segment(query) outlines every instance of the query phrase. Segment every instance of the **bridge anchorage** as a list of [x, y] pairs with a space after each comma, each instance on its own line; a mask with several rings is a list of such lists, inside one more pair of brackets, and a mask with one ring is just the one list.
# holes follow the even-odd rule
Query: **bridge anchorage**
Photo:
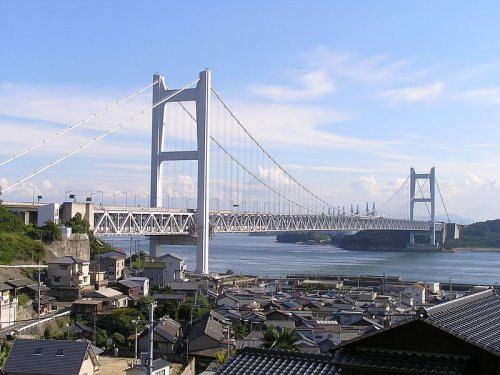
[[[410, 243], [414, 244], [415, 232], [430, 232], [431, 244], [435, 244], [436, 232], [442, 230], [442, 225], [435, 222], [435, 171], [433, 167], [429, 174], [416, 174], [413, 168], [404, 185], [409, 191], [401, 207], [397, 207], [389, 200], [385, 204], [363, 214], [349, 212], [326, 202], [308, 190], [284, 170], [257, 142], [236, 118], [212, 87], [210, 70], [200, 72], [195, 88], [168, 89], [163, 76], [157, 74], [153, 76], [153, 102], [152, 127], [150, 208], [137, 210], [95, 208], [95, 234], [100, 235], [144, 235], [150, 237], [150, 254], [156, 256], [160, 254], [159, 245], [171, 242], [172, 238], [191, 238], [185, 241], [197, 244], [196, 273], [208, 275], [209, 238], [216, 233], [237, 233], [260, 232], [347, 230], [402, 230], [411, 231]], [[163, 204], [164, 162], [178, 162], [188, 160], [197, 161], [197, 174], [196, 209], [188, 209], [186, 196], [186, 210], [165, 208]], [[211, 159], [211, 142], [222, 150], [223, 154], [233, 163], [230, 167], [231, 174], [235, 165], [250, 180], [265, 188], [264, 192], [254, 189], [252, 195], [245, 196], [240, 192], [248, 189], [242, 181], [230, 186], [234, 190], [229, 192], [229, 206], [224, 209], [218, 207], [222, 200], [220, 195], [213, 199], [215, 208], [210, 209]], [[196, 148], [189, 150], [165, 150], [167, 103], [178, 103], [185, 111], [184, 102], [195, 102], [196, 116], [189, 114], [196, 125]], [[255, 146], [256, 151], [261, 153], [256, 162], [241, 161], [233, 149], [211, 133], [211, 110], [214, 97], [232, 120]], [[431, 203], [431, 220], [417, 220], [415, 213], [415, 203]], [[431, 198], [424, 198], [418, 179], [427, 179], [430, 183]], [[248, 147], [247, 143], [239, 140], [238, 148]], [[417, 197], [417, 183], [423, 198]], [[264, 202], [258, 201], [264, 196]]]

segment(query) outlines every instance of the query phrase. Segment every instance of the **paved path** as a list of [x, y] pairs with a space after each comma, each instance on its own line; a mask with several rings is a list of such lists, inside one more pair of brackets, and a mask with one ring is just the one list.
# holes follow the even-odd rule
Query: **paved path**
[[[125, 374], [125, 371], [128, 367], [128, 363], [132, 361], [132, 358], [111, 357], [107, 356], [100, 356], [99, 359], [100, 366], [100, 370], [99, 375], [121, 375]], [[172, 375], [178, 374], [180, 369], [181, 369], [182, 365], [175, 363], [174, 362], [173, 367]]]

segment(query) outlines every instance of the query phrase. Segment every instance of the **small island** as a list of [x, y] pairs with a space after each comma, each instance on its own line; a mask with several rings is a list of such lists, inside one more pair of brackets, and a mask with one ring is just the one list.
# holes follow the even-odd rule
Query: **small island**
[[[340, 231], [336, 232], [316, 232], [312, 231], [302, 232], [286, 232], [277, 236], [276, 241], [286, 243], [317, 244], [330, 244], [348, 250], [395, 250], [407, 248], [409, 237], [409, 231], [388, 230], [384, 231], [374, 230], [365, 230], [353, 234], [349, 232]], [[479, 222], [462, 227], [459, 239], [447, 240], [442, 247], [446, 250], [468, 249], [473, 250], [500, 250], [500, 219], [483, 222]], [[415, 239], [415, 243], [425, 245], [428, 241], [428, 236], [416, 234]]]

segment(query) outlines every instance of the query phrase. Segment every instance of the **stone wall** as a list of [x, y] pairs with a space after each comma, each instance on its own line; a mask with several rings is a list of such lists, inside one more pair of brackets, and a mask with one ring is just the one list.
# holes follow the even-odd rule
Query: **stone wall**
[[87, 234], [72, 234], [70, 238], [58, 241], [54, 241], [49, 245], [45, 245], [46, 249], [46, 260], [49, 261], [53, 259], [58, 257], [69, 256], [73, 256], [80, 259], [86, 260], [90, 260], [90, 244]]

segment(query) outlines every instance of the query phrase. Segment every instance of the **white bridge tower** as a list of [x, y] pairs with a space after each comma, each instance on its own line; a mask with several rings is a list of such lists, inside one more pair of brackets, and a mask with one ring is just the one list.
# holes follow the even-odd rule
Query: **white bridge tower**
[[[430, 241], [431, 245], [436, 245], [435, 211], [435, 167], [432, 167], [428, 174], [417, 174], [414, 169], [415, 168], [410, 168], [410, 220], [414, 221], [414, 209], [415, 203], [430, 203]], [[417, 180], [429, 180], [429, 196], [420, 198], [415, 198], [416, 190]], [[410, 233], [410, 245], [413, 245], [415, 242], [414, 233], [412, 230]]]
[[[153, 90], [153, 105], [164, 100], [160, 105], [154, 107], [152, 115], [151, 179], [150, 207], [162, 207], [162, 191], [163, 183], [162, 162], [167, 161], [198, 160], [197, 204], [196, 219], [197, 252], [196, 273], [208, 274], [209, 209], [210, 123], [211, 74], [208, 69], [199, 73], [199, 80], [196, 87], [180, 90], [167, 89], [164, 77], [155, 73], [153, 77], [154, 83]], [[195, 101], [196, 105], [197, 139], [197, 150], [183, 151], [163, 151], [165, 106], [169, 102], [182, 102], [184, 101]], [[161, 240], [150, 239], [150, 254], [155, 256], [159, 255], [159, 245]]]

